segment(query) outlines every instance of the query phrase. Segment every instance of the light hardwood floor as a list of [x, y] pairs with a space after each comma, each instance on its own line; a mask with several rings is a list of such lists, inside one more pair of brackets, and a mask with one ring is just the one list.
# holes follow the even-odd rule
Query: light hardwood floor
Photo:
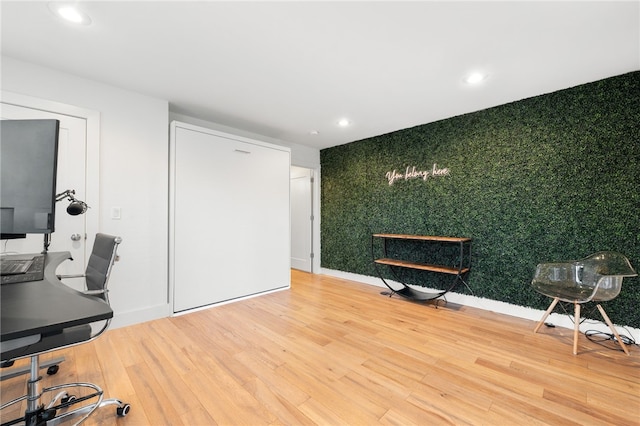
[[[67, 358], [57, 375], [44, 378], [44, 385], [78, 380], [96, 383], [104, 387], [107, 397], [117, 396], [133, 405], [128, 417], [115, 418], [115, 409], [104, 408], [86, 424], [157, 425], [181, 424], [188, 425], [390, 425], [640, 425], [640, 347], [630, 347], [631, 356], [596, 344], [581, 336], [578, 356], [572, 355], [572, 330], [559, 328], [545, 329], [534, 335], [534, 322], [452, 304], [437, 307], [379, 295], [382, 289], [330, 277], [292, 271], [292, 289], [185, 315], [111, 330], [94, 342], [58, 352]], [[25, 377], [2, 382], [2, 402], [25, 391]]]

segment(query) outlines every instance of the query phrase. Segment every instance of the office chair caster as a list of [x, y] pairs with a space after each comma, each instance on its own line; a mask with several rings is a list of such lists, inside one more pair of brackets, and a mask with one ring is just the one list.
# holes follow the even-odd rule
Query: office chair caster
[[[69, 406], [73, 404], [77, 400], [76, 396], [65, 391], [61, 391], [54, 396], [49, 403], [46, 408], [48, 409], [53, 408], [63, 408], [62, 406]], [[55, 407], [59, 400], [61, 406]]]
[[78, 398], [74, 395], [64, 395], [60, 400], [60, 402], [63, 404], [72, 403]]
[[126, 403], [121, 406], [122, 407], [117, 407], [117, 408], [116, 412], [118, 416], [123, 417], [127, 415], [130, 410], [130, 405]]
[[47, 368], [47, 375], [55, 375], [59, 370], [59, 366], [57, 365], [52, 365]]

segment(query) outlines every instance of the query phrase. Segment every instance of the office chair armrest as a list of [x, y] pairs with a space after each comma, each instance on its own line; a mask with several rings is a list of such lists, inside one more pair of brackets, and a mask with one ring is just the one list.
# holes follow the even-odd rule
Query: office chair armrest
[[107, 293], [109, 291], [106, 289], [102, 289], [100, 290], [89, 290], [81, 291], [81, 293], [88, 295], [99, 295]]
[[57, 275], [57, 279], [76, 278], [82, 278], [87, 276], [83, 274], [70, 274], [68, 275]]

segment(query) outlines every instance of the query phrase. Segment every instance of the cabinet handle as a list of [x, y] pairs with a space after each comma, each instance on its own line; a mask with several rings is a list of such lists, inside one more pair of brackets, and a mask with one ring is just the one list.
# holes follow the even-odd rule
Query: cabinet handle
[[239, 149], [235, 149], [235, 153], [236, 152], [244, 154], [249, 154], [252, 152], [248, 151]]

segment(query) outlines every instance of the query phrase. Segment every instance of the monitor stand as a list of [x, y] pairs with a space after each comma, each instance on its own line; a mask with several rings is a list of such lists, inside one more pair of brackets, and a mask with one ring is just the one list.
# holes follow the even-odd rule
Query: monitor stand
[[43, 250], [42, 250], [41, 254], [47, 254], [51, 241], [51, 234], [49, 233], [45, 233], [44, 236]]

